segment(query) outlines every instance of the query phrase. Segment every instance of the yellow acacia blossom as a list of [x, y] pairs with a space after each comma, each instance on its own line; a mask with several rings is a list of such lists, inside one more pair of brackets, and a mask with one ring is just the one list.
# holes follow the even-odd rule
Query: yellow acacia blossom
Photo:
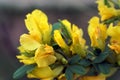
[[71, 32], [72, 38], [72, 44], [70, 50], [71, 48], [72, 54], [81, 54], [79, 55], [83, 56], [87, 55], [85, 54], [86, 50], [85, 51], [86, 47], [86, 44], [85, 46], [86, 42], [85, 39], [83, 37], [83, 33], [82, 29], [80, 29], [75, 25], [73, 23]]
[[71, 30], [71, 26], [72, 26], [70, 22], [66, 19], [65, 19], [61, 21], [63, 22], [62, 23], [65, 25], [65, 29], [66, 28], [69, 35], [71, 38], [72, 31]]
[[78, 26], [74, 25], [75, 24], [71, 25], [71, 24], [68, 20], [64, 19], [66, 20], [62, 20], [62, 22], [65, 26], [68, 32], [68, 33], [70, 36], [72, 40], [72, 43], [70, 47], [70, 51], [72, 51], [72, 54], [81, 54], [81, 56], [85, 56], [85, 54], [86, 44], [85, 46], [86, 42], [85, 39], [83, 37], [83, 33], [82, 29], [79, 29]]
[[120, 36], [119, 38], [120, 34], [120, 25], [113, 26], [113, 24], [110, 24], [110, 25], [107, 31], [107, 34], [111, 37], [109, 47], [117, 53], [120, 54]]
[[27, 77], [30, 78], [37, 78], [41, 80], [53, 80], [53, 76], [54, 74], [52, 70], [51, 71], [50, 67], [46, 66], [47, 67], [37, 67], [30, 72], [28, 73]]
[[116, 9], [115, 8], [113, 3], [109, 2], [109, 0], [107, 1], [110, 3], [110, 7], [109, 8], [106, 4], [105, 6], [104, 0], [97, 0], [98, 7], [99, 13], [101, 17], [102, 22], [103, 21], [107, 19], [109, 19], [118, 15], [119, 15], [120, 10]]
[[37, 78], [43, 80], [53, 80], [53, 78], [59, 75], [63, 69], [63, 66], [59, 66], [53, 69], [53, 70], [49, 67], [48, 66], [44, 67], [37, 67], [32, 71], [30, 73], [29, 72], [27, 76], [30, 78]]
[[91, 42], [91, 46], [94, 47], [98, 48], [102, 50], [104, 49], [105, 45], [105, 40], [107, 37], [107, 32], [106, 34], [107, 29], [106, 25], [102, 23], [99, 22], [99, 18], [97, 17], [92, 17], [89, 22], [88, 31], [89, 37], [90, 35]]
[[30, 64], [31, 64], [35, 63], [34, 58], [35, 57], [28, 57], [24, 55], [20, 55], [16, 57], [21, 61], [19, 62], [21, 62], [27, 65]]
[[[61, 48], [65, 50], [65, 52], [69, 53], [68, 52], [69, 47], [68, 46], [62, 37], [60, 30], [55, 30], [54, 33], [54, 39]], [[69, 35], [71, 35], [71, 26], [70, 21], [69, 23], [66, 19], [61, 21], [64, 26], [65, 24], [65, 27]]]
[[63, 38], [62, 37], [62, 36], [59, 30], [55, 30], [54, 33], [54, 38], [57, 43], [61, 48], [65, 49], [69, 48], [68, 47]]
[[52, 47], [47, 45], [45, 45], [40, 47], [36, 50], [34, 59], [38, 66], [39, 67], [44, 67], [54, 63], [56, 61], [56, 57], [54, 55], [54, 51]]
[[35, 10], [30, 14], [30, 13], [27, 15], [27, 19], [25, 19], [25, 24], [27, 28], [29, 31], [30, 35], [32, 35], [32, 37], [36, 40], [41, 43], [43, 43], [47, 44], [45, 43], [49, 44], [50, 43], [51, 35], [52, 27], [49, 23], [48, 25], [48, 19], [46, 15], [47, 14], [45, 14], [41, 11], [37, 9]]
[[29, 73], [28, 72], [28, 77], [31, 78], [38, 78], [44, 80], [49, 80], [53, 78], [53, 73], [54, 73], [50, 67], [48, 66], [50, 65], [54, 63], [55, 63], [56, 59], [55, 55], [53, 54], [55, 53], [52, 47], [53, 46], [49, 46], [51, 38], [51, 33], [52, 29], [51, 25], [48, 24], [48, 20], [46, 15], [41, 11], [36, 9], [32, 13], [27, 15], [27, 19], [25, 19], [25, 23], [28, 30], [29, 30], [29, 34], [24, 34], [20, 36], [20, 46], [17, 48], [20, 50], [21, 54], [22, 55], [18, 55], [17, 57], [20, 61], [21, 62], [25, 64], [25, 65], [36, 64], [37, 64], [36, 68]]

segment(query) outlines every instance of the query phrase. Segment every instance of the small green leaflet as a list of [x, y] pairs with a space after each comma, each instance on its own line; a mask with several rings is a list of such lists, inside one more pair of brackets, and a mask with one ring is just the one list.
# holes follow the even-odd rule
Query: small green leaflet
[[82, 75], [86, 74], [86, 70], [83, 66], [79, 65], [72, 65], [71, 64], [70, 69], [73, 73]]
[[102, 64], [98, 64], [98, 67], [101, 73], [105, 74], [109, 74], [110, 72], [111, 65], [107, 63], [100, 63]]
[[102, 53], [100, 53], [100, 55], [96, 57], [93, 61], [93, 63], [100, 63], [104, 61], [110, 54], [111, 53], [110, 50], [106, 49], [108, 50], [106, 50]]
[[26, 73], [31, 71], [35, 68], [35, 64], [31, 64], [33, 65], [24, 65], [19, 68], [14, 72], [13, 77], [14, 79], [18, 79], [24, 76], [25, 74], [26, 76]]
[[106, 7], [111, 7], [108, 1], [109, 0], [104, 0], [104, 4], [108, 6]]
[[66, 80], [73, 80], [73, 74], [68, 66], [66, 70], [65, 69], [65, 74]]
[[52, 27], [52, 35], [54, 32], [54, 30], [59, 30], [61, 27], [61, 23], [57, 22], [53, 24]]
[[91, 63], [91, 61], [87, 59], [83, 59], [81, 60], [80, 60], [78, 64], [83, 65], [81, 66], [86, 66], [86, 67], [90, 65]]
[[80, 55], [76, 55], [74, 56], [70, 59], [69, 64], [73, 64], [78, 63], [80, 59]]

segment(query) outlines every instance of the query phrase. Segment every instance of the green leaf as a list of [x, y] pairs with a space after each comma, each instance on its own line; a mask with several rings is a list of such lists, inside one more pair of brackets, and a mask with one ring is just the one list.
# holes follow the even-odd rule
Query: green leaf
[[31, 64], [33, 65], [24, 65], [18, 69], [14, 72], [13, 77], [14, 79], [18, 79], [24, 76], [25, 74], [26, 76], [26, 73], [31, 71], [35, 68], [35, 64]]
[[84, 75], [86, 72], [86, 70], [83, 66], [79, 65], [71, 65], [70, 68], [72, 72], [77, 74]]
[[91, 60], [91, 61], [95, 59], [95, 55], [94, 55], [90, 53], [89, 52], [86, 56], [86, 59]]
[[107, 49], [108, 50], [106, 50], [102, 53], [100, 53], [100, 55], [96, 57], [93, 61], [93, 63], [100, 63], [104, 61], [109, 55], [111, 52], [111, 51]]
[[101, 72], [100, 71], [98, 65], [99, 64], [93, 64], [93, 68], [94, 68], [97, 74]]
[[35, 51], [37, 50], [33, 50], [33, 51], [28, 52], [24, 52], [20, 53], [28, 57], [33, 57], [35, 55]]
[[86, 67], [90, 65], [91, 63], [92, 62], [86, 59], [81, 59], [83, 60], [80, 60], [78, 64], [79, 64], [83, 66], [87, 66]]
[[115, 64], [117, 61], [117, 57], [116, 59], [117, 55], [112, 51], [108, 57], [107, 56], [107, 61], [112, 64]]
[[70, 59], [69, 63], [72, 64], [78, 63], [80, 59], [80, 55], [76, 55], [74, 56]]
[[73, 74], [68, 66], [66, 70], [65, 69], [65, 74], [66, 80], [73, 80]]
[[115, 16], [117, 17], [113, 17], [104, 21], [105, 24], [109, 24], [115, 22], [115, 21], [119, 21], [120, 20], [120, 16]]
[[111, 7], [111, 6], [108, 1], [109, 0], [104, 0], [104, 4], [108, 6], [106, 7]]
[[101, 73], [105, 74], [109, 74], [110, 72], [111, 65], [107, 63], [100, 63], [102, 64], [98, 64], [98, 67]]
[[54, 32], [54, 30], [59, 30], [61, 27], [61, 23], [59, 22], [57, 22], [53, 24], [52, 27], [52, 35]]

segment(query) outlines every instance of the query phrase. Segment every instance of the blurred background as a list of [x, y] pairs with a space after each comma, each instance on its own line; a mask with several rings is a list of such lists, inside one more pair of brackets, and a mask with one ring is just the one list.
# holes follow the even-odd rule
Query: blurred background
[[[95, 2], [95, 0], [0, 0], [0, 80], [13, 80], [12, 75], [15, 70], [23, 64], [20, 64], [16, 58], [16, 55], [19, 54], [17, 48], [19, 45], [19, 38], [21, 34], [26, 33], [27, 33], [27, 30], [24, 23], [24, 19], [26, 18], [26, 14], [29, 13], [30, 13], [35, 9], [40, 9], [45, 13], [46, 13], [49, 19], [49, 21], [51, 24], [58, 21], [58, 19], [68, 19], [70, 22], [75, 24], [82, 28], [84, 31], [84, 38], [86, 38], [88, 40], [87, 28], [88, 22], [91, 17], [95, 15], [98, 16], [97, 10], [97, 6]], [[118, 74], [108, 79], [109, 80], [120, 80], [118, 77], [120, 75]], [[21, 79], [19, 80], [29, 80], [25, 77]], [[119, 71], [118, 73], [120, 73]]]

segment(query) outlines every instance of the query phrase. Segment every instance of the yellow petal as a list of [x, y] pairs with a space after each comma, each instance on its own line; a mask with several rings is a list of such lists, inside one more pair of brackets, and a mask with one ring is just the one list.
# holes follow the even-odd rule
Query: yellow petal
[[33, 14], [28, 14], [27, 17], [27, 19], [25, 19], [26, 26], [29, 31], [31, 31], [35, 30], [39, 31], [39, 27], [40, 25], [38, 24], [46, 23], [48, 19], [47, 20], [47, 16], [40, 10], [36, 9], [31, 13]]
[[113, 24], [110, 24], [109, 28], [107, 30], [107, 34], [113, 38], [117, 40], [120, 40], [119, 36], [120, 34], [120, 26], [119, 25], [113, 26]]
[[25, 52], [25, 48], [24, 50], [23, 46], [19, 46], [17, 49], [22, 53], [23, 52]]
[[54, 38], [58, 45], [62, 48], [67, 49], [68, 47], [64, 40], [63, 39], [61, 35], [59, 30], [55, 30], [54, 33]]
[[64, 68], [63, 66], [60, 66], [56, 67], [54, 70], [53, 68], [54, 76], [55, 77], [56, 77], [61, 74], [61, 73]]
[[44, 13], [40, 10], [37, 9], [35, 10], [30, 14], [27, 15], [27, 19], [25, 19], [25, 23], [27, 28], [30, 32], [31, 35], [33, 35], [33, 34], [37, 36], [38, 39], [36, 39], [41, 41], [41, 39], [43, 43], [48, 43], [49, 45], [51, 37], [52, 26], [48, 24], [48, 19], [45, 13]]
[[71, 36], [71, 24], [68, 20], [64, 19], [66, 20], [62, 20], [62, 22], [65, 26], [65, 27], [67, 30], [70, 36]]
[[40, 56], [42, 57], [36, 56], [35, 55], [35, 60], [38, 65], [38, 67], [44, 67], [49, 65], [55, 63], [56, 59], [56, 57], [52, 55], [47, 55], [43, 56]]
[[110, 24], [109, 29], [108, 27], [107, 34], [111, 37], [110, 42], [110, 44], [108, 46], [118, 54], [120, 54], [120, 36], [119, 38], [120, 32], [120, 26], [119, 25], [113, 26], [113, 24]]
[[56, 61], [56, 57], [54, 56], [54, 52], [52, 47], [46, 45], [44, 46], [39, 47], [35, 53], [35, 57], [34, 58], [39, 68], [40, 67], [44, 67], [54, 63]]
[[27, 57], [24, 55], [18, 55], [17, 57], [20, 61], [21, 62], [27, 65], [35, 63], [35, 61], [33, 57]]
[[85, 56], [85, 52], [86, 46], [85, 47], [86, 42], [84, 38], [83, 37], [83, 33], [82, 29], [80, 29], [75, 25], [73, 25], [72, 28], [72, 44], [70, 49], [72, 52], [72, 54], [77, 54], [75, 53], [80, 54], [82, 55], [80, 56]]
[[91, 41], [91, 45], [92, 47], [96, 47], [102, 50], [104, 49], [105, 45], [105, 40], [107, 37], [107, 29], [106, 25], [99, 22], [99, 18], [95, 16], [91, 18], [89, 22], [88, 31], [88, 33], [90, 37]]
[[49, 68], [51, 67], [45, 66], [47, 67], [39, 67], [41, 68], [36, 67], [34, 70], [29, 73], [28, 72], [28, 76], [27, 74], [28, 78], [35, 78], [42, 79], [43, 80], [48, 79], [52, 77], [53, 77], [53, 71]]
[[116, 8], [115, 10], [113, 3], [112, 3], [108, 1], [110, 3], [110, 7], [108, 7], [108, 6], [104, 4], [104, 0], [97, 0], [99, 13], [101, 17], [101, 19], [102, 21], [108, 19], [113, 18], [111, 17], [117, 16], [118, 12]]
[[40, 45], [40, 43], [33, 39], [30, 35], [24, 34], [20, 37], [20, 41], [21, 47], [22, 45], [24, 49], [29, 50], [33, 50], [37, 49]]

